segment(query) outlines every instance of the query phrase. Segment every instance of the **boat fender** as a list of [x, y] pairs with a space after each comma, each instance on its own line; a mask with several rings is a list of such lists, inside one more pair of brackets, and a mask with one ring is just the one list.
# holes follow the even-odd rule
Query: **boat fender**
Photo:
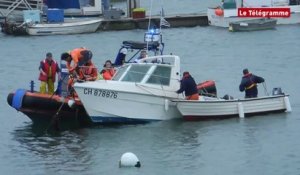
[[223, 16], [224, 14], [224, 13], [223, 9], [220, 8], [216, 8], [215, 11], [215, 15], [219, 16]]
[[240, 118], [244, 118], [244, 108], [242, 103], [240, 101], [238, 104], [238, 108], [239, 116]]
[[167, 99], [165, 99], [165, 111], [168, 111], [169, 107], [169, 100]]
[[128, 152], [124, 153], [121, 157], [121, 158], [119, 162], [119, 167], [139, 167], [137, 168], [141, 167], [141, 164], [139, 160], [136, 155], [131, 152]]
[[289, 99], [286, 95], [284, 98], [285, 108], [286, 106], [286, 112], [291, 112], [292, 110]]
[[68, 101], [68, 106], [73, 109], [74, 107], [75, 109], [75, 101], [71, 99], [69, 100]]
[[12, 103], [12, 107], [19, 111], [22, 106], [23, 98], [27, 90], [23, 89], [17, 89], [15, 92], [15, 93], [13, 97]]

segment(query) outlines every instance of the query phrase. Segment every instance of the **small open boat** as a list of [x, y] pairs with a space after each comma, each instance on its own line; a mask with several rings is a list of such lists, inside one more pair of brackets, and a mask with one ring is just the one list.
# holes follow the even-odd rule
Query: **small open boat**
[[261, 30], [274, 29], [276, 26], [277, 20], [275, 19], [263, 18], [261, 19], [255, 19], [239, 21], [229, 23], [229, 31], [233, 32], [240, 31], [252, 31]]
[[[240, 99], [226, 98], [228, 99], [221, 98], [217, 98], [202, 96], [199, 101], [185, 100], [171, 100], [177, 103], [177, 107], [181, 114], [185, 120], [195, 120], [208, 119], [223, 118], [238, 117], [242, 118], [255, 115], [272, 113], [285, 112], [290, 112], [291, 108], [289, 100], [289, 95], [282, 93], [277, 93], [279, 94], [274, 93], [273, 95], [254, 98]], [[274, 92], [279, 92], [278, 90]]]
[[90, 33], [95, 32], [98, 28], [102, 20], [103, 19], [89, 19], [87, 20], [81, 20], [77, 21], [73, 20], [60, 23], [47, 23], [27, 24], [26, 30], [29, 35], [49, 35], [68, 34], [75, 34]]

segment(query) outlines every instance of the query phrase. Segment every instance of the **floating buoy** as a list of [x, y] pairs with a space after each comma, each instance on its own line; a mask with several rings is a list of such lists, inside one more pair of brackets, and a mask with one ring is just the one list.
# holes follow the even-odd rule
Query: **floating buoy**
[[68, 105], [70, 108], [74, 108], [75, 106], [75, 101], [71, 99], [72, 100], [68, 100]]
[[130, 152], [128, 152], [124, 153], [121, 157], [121, 158], [119, 162], [119, 167], [141, 167], [140, 161], [138, 159], [136, 155]]
[[223, 9], [219, 8], [218, 8], [216, 9], [215, 10], [215, 14], [218, 16], [223, 16], [224, 14], [224, 13]]

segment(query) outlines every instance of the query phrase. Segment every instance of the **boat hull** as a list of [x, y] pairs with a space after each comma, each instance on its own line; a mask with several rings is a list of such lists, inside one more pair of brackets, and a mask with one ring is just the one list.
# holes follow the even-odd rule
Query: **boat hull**
[[197, 101], [177, 100], [177, 107], [184, 119], [189, 120], [194, 120], [209, 119], [218, 118], [241, 117], [246, 117], [260, 114], [264, 114], [278, 112], [283, 112], [287, 110], [289, 103], [288, 95], [280, 95], [276, 96], [264, 97], [238, 100], [240, 99], [230, 100], [226, 100], [220, 99], [222, 100], [202, 101]]
[[[79, 96], [87, 112], [91, 119], [95, 123], [142, 123], [152, 121], [156, 121], [167, 120], [175, 118], [180, 118], [181, 116], [174, 103], [169, 100], [165, 97], [160, 95], [154, 95], [150, 93], [151, 88], [144, 87], [140, 87], [136, 85], [131, 83], [127, 84], [125, 83], [120, 86], [112, 86], [113, 81], [108, 81], [109, 83], [105, 83], [105, 81], [99, 81], [97, 86], [97, 82], [81, 83], [75, 84], [75, 89]], [[121, 87], [121, 89], [115, 88], [112, 87]]]
[[[61, 123], [66, 123], [75, 125], [82, 126], [90, 125], [91, 123], [83, 106], [78, 100], [71, 109], [68, 105], [68, 98], [63, 98], [59, 96], [55, 95], [52, 96], [47, 94], [41, 94], [36, 92], [32, 92], [26, 91], [24, 95], [20, 99], [16, 98], [15, 92], [9, 93], [7, 97], [7, 101], [10, 106], [21, 112], [31, 119], [35, 123], [50, 123], [53, 119], [56, 114], [58, 114], [59, 119]], [[62, 106], [61, 110], [58, 109]], [[20, 103], [16, 106], [15, 104]]]
[[27, 29], [27, 33], [30, 35], [50, 35], [69, 34], [75, 34], [88, 33], [92, 33], [96, 31], [101, 23], [102, 20], [101, 19], [96, 19], [98, 20], [77, 21], [73, 22], [57, 23], [34, 24], [28, 26]]

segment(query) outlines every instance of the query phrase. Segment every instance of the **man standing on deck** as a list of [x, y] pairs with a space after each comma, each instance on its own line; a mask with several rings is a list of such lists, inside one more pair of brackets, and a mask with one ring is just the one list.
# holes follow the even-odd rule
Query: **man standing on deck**
[[243, 76], [241, 82], [239, 86], [239, 90], [242, 92], [245, 91], [245, 98], [253, 98], [257, 97], [258, 94], [257, 83], [261, 83], [264, 82], [264, 78], [257, 76], [251, 73], [249, 73], [248, 69], [244, 69], [243, 72]]
[[190, 72], [184, 72], [183, 75], [181, 82], [180, 89], [176, 91], [179, 94], [183, 92], [185, 92], [185, 96], [186, 100], [199, 100], [199, 96], [197, 88], [197, 84], [195, 82], [193, 78], [189, 73]]
[[[56, 79], [56, 72], [58, 75], [58, 79], [60, 79], [60, 69], [57, 63], [52, 57], [52, 53], [48, 52], [46, 55], [46, 58], [40, 62], [39, 70], [40, 70], [39, 80], [41, 81], [40, 89], [40, 93], [47, 93], [52, 95], [54, 92], [54, 83]], [[46, 87], [49, 90], [47, 91], [46, 92]]]

